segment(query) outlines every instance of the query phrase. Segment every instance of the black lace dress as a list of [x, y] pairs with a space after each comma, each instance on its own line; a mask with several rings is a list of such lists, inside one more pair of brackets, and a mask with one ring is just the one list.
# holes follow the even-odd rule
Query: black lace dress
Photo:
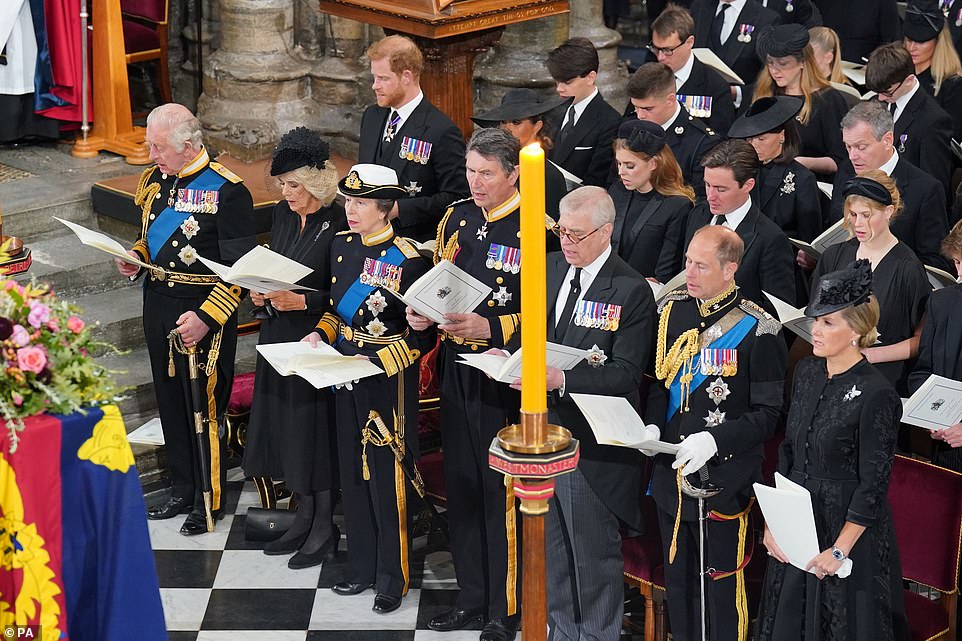
[[798, 365], [785, 437], [780, 450], [778, 472], [811, 491], [820, 551], [831, 548], [846, 520], [867, 527], [850, 552], [853, 573], [845, 579], [829, 576], [820, 582], [812, 573], [769, 559], [756, 635], [757, 641], [889, 641], [907, 639], [900, 566], [887, 494], [901, 410], [901, 400], [889, 382], [864, 359], [847, 371], [828, 379], [824, 358], [808, 358]]

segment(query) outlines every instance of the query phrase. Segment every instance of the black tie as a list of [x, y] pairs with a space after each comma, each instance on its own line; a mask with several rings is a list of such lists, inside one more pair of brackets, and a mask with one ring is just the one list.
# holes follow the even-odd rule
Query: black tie
[[568, 109], [566, 122], [559, 133], [557, 142], [560, 146], [565, 139], [570, 134], [574, 127], [575, 121], [575, 109], [572, 104]]
[[730, 8], [730, 4], [723, 2], [720, 5], [720, 9], [713, 19], [710, 29], [710, 33], [711, 43], [714, 47], [721, 48], [722, 44], [722, 40], [721, 35], [724, 23], [726, 11]]
[[897, 106], [896, 102], [893, 102], [889, 103], [888, 108], [893, 117], [893, 121], [894, 120], [896, 112]]
[[580, 276], [583, 268], [576, 268], [572, 279], [570, 282], [570, 289], [565, 304], [558, 322], [556, 326], [556, 337], [559, 342], [563, 340], [565, 334], [567, 329], [570, 324], [575, 305], [581, 293], [581, 289]]
[[392, 109], [388, 120], [388, 124], [383, 137], [383, 142], [389, 143], [392, 141], [397, 129], [398, 124], [400, 120], [400, 116], [398, 112]]
[[715, 219], [714, 220], [713, 225], [725, 225], [726, 219], [726, 215], [715, 215]]

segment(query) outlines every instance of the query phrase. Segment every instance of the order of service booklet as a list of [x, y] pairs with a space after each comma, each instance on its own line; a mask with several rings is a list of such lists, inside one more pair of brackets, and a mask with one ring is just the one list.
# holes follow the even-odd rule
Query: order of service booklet
[[378, 366], [366, 359], [342, 355], [329, 345], [320, 342], [316, 348], [306, 342], [294, 342], [257, 345], [256, 349], [278, 373], [284, 376], [296, 375], [302, 378], [318, 389], [347, 383], [384, 372]]
[[932, 374], [928, 378], [910, 398], [903, 401], [903, 409], [902, 422], [934, 431], [941, 430], [962, 422], [962, 382]]
[[313, 288], [295, 284], [300, 280], [312, 273], [312, 269], [261, 245], [257, 245], [238, 260], [230, 267], [198, 255], [198, 259], [224, 281], [260, 293], [295, 290], [308, 291], [317, 291]]
[[403, 293], [388, 289], [392, 293], [418, 313], [439, 324], [445, 323], [444, 315], [451, 313], [463, 314], [471, 312], [492, 292], [491, 288], [447, 260], [442, 260], [424, 275], [418, 279]]
[[656, 432], [647, 426], [627, 399], [620, 397], [575, 393], [570, 393], [571, 397], [585, 417], [595, 436], [596, 441], [600, 444], [638, 449], [643, 448], [657, 453], [674, 455], [679, 449], [679, 445], [658, 440]]
[[[522, 349], [519, 349], [509, 357], [502, 354], [460, 354], [460, 362], [485, 372], [489, 377], [500, 382], [510, 384], [521, 377], [522, 367]], [[589, 352], [585, 350], [568, 346], [546, 342], [546, 365], [565, 371], [570, 370], [587, 357]]]

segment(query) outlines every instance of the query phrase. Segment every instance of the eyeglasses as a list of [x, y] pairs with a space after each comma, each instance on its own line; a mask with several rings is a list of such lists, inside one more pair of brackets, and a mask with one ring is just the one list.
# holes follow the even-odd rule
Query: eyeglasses
[[655, 47], [652, 41], [646, 45], [646, 49], [653, 53], [656, 57], [660, 55], [663, 56], [668, 57], [672, 56], [674, 52], [685, 44], [685, 40], [672, 47]]
[[901, 81], [893, 88], [883, 91], [879, 91], [878, 94], [887, 98], [892, 98], [898, 91], [907, 79], [907, 77]]
[[776, 58], [768, 57], [765, 63], [767, 67], [774, 68], [780, 70], [784, 70], [800, 63], [795, 57]]
[[574, 244], [579, 244], [603, 227], [604, 225], [598, 227], [583, 236], [579, 237], [571, 233], [562, 226], [555, 224], [550, 230], [560, 239], [565, 239]]

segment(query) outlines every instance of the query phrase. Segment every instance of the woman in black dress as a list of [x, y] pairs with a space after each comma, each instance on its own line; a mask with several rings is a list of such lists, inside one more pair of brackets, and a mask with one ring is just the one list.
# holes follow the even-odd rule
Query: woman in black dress
[[[805, 315], [813, 318], [814, 356], [798, 364], [784, 442], [780, 449], [778, 472], [810, 491], [820, 552], [802, 570], [790, 564], [766, 525], [763, 542], [770, 556], [756, 631], [757, 641], [890, 641], [908, 638], [902, 595], [901, 569], [887, 493], [901, 411], [900, 398], [891, 385], [862, 355], [861, 350], [875, 342], [879, 307], [871, 292], [873, 276], [868, 261], [862, 259], [844, 269], [821, 276]], [[842, 579], [839, 573], [851, 558], [850, 575]]]
[[788, 96], [778, 96], [758, 99], [733, 123], [728, 133], [729, 137], [747, 139], [753, 146], [762, 164], [751, 196], [753, 202], [791, 238], [807, 241], [811, 241], [821, 233], [821, 209], [815, 175], [795, 159], [798, 153], [799, 137], [795, 117], [804, 104], [800, 99]]
[[879, 324], [879, 343], [863, 348], [862, 353], [902, 394], [906, 391], [907, 363], [917, 355], [925, 305], [931, 289], [924, 267], [912, 250], [893, 235], [889, 227], [891, 220], [900, 213], [902, 206], [901, 197], [893, 180], [879, 170], [870, 170], [848, 181], [843, 190], [845, 224], [854, 237], [845, 242], [829, 247], [820, 259], [813, 273], [813, 282], [826, 273], [837, 270], [858, 258], [869, 259], [873, 268], [873, 292], [878, 299], [881, 312]]
[[917, 78], [922, 88], [931, 95], [953, 120], [953, 137], [957, 140], [962, 140], [962, 64], [953, 44], [951, 34], [942, 11], [936, 7], [923, 7], [914, 2], [909, 2], [903, 27], [903, 45], [911, 56]]
[[657, 124], [634, 118], [621, 124], [613, 144], [619, 180], [611, 185], [608, 191], [614, 202], [616, 214], [611, 241], [612, 249], [643, 276], [665, 283], [677, 274], [683, 261], [683, 245], [687, 217], [695, 198], [694, 190], [684, 182], [681, 170], [667, 142], [664, 130]]
[[849, 108], [844, 95], [821, 76], [816, 63], [808, 31], [795, 23], [766, 28], [758, 37], [756, 47], [759, 57], [767, 63], [758, 76], [753, 99], [782, 95], [802, 98], [803, 104], [798, 115], [800, 142], [799, 154], [796, 160], [824, 180], [830, 182], [838, 168], [847, 158], [839, 123]]
[[[246, 476], [282, 479], [295, 494], [297, 511], [291, 528], [277, 540], [264, 545], [265, 555], [298, 553], [288, 561], [291, 568], [309, 567], [321, 563], [319, 551], [334, 552], [329, 542], [340, 537], [333, 525], [332, 485], [334, 465], [332, 457], [333, 398], [329, 390], [318, 390], [298, 376], [281, 376], [258, 354], [253, 398], [243, 463]], [[330, 275], [330, 247], [335, 234], [347, 226], [343, 209], [335, 203], [337, 174], [329, 155], [329, 146], [313, 131], [300, 127], [285, 134], [274, 152], [270, 174], [278, 177], [284, 198], [274, 209], [271, 233], [271, 249], [315, 270], [299, 283], [318, 291], [251, 293], [256, 315], [262, 319], [259, 344], [298, 341], [316, 325], [327, 304]]]
[[[316, 325], [326, 342], [335, 345], [342, 354], [370, 360], [382, 369], [384, 373], [364, 378], [336, 391], [339, 466], [349, 557], [347, 580], [331, 587], [339, 595], [356, 595], [372, 587], [377, 591], [372, 609], [381, 615], [397, 609], [409, 587], [411, 546], [409, 505], [418, 501], [405, 478], [404, 470], [395, 457], [395, 447], [412, 467], [418, 453], [417, 429], [419, 364], [421, 355], [434, 347], [437, 335], [431, 330], [413, 332], [406, 323], [405, 304], [389, 290], [404, 292], [431, 267], [409, 240], [396, 236], [388, 217], [397, 199], [407, 196], [392, 168], [369, 164], [355, 165], [337, 187], [345, 199], [345, 211], [350, 230], [337, 235], [331, 248], [330, 308]], [[305, 338], [315, 344], [322, 336], [315, 331]]]

